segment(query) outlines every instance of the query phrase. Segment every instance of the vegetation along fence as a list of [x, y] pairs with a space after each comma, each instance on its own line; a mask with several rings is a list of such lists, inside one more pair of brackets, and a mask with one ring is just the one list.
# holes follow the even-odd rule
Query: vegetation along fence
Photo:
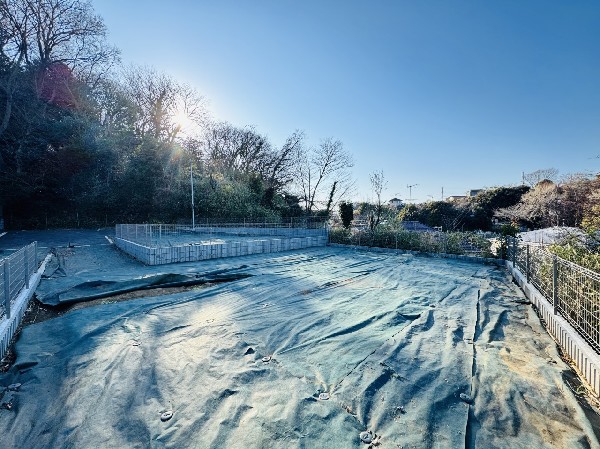
[[552, 305], [554, 314], [562, 316], [596, 351], [600, 353], [600, 278], [599, 274], [563, 259], [549, 252], [543, 245], [535, 244], [524, 244], [513, 238], [509, 238], [507, 249], [507, 261], [524, 275], [528, 283], [532, 284], [548, 301]]
[[33, 242], [17, 251], [5, 258], [0, 260], [0, 358], [3, 357], [9, 342], [14, 334], [27, 305], [25, 301], [17, 303], [19, 297], [19, 293], [25, 288], [30, 288], [31, 276], [38, 270], [37, 247], [37, 242]]
[[490, 242], [485, 236], [472, 232], [449, 232], [427, 231], [415, 231], [411, 230], [379, 228], [374, 231], [366, 230], [349, 230], [341, 228], [331, 229], [329, 236], [332, 243], [360, 246], [379, 247], [422, 252], [427, 253], [440, 253], [476, 256], [488, 258], [493, 256]]

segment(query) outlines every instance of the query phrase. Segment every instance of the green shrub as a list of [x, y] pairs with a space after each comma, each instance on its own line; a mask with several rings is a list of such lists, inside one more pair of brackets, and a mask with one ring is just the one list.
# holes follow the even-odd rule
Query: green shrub
[[463, 255], [461, 254], [475, 253], [484, 257], [494, 257], [491, 251], [491, 244], [489, 240], [478, 234], [470, 232], [454, 232], [450, 233], [409, 231], [402, 229], [394, 229], [381, 227], [373, 231], [364, 230], [352, 231], [341, 228], [335, 228], [330, 231], [330, 241], [334, 243], [373, 247], [390, 248], [431, 253], [445, 253]]

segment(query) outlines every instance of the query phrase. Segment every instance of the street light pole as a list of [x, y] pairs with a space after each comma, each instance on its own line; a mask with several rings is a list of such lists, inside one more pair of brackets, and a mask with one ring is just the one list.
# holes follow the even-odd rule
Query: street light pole
[[192, 217], [192, 226], [194, 230], [195, 228], [195, 222], [194, 201], [194, 194], [193, 173], [193, 166], [191, 162], [190, 164], [190, 175], [191, 193], [191, 197]]
[[411, 185], [407, 185], [407, 187], [409, 190], [409, 201], [413, 202], [412, 201], [412, 188], [418, 186], [418, 184], [415, 184]]

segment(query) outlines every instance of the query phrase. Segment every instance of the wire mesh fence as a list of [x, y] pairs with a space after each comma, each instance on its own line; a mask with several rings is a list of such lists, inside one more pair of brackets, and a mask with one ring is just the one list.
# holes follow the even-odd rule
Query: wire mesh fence
[[0, 319], [10, 318], [11, 314], [11, 305], [17, 297], [22, 288], [29, 286], [29, 280], [31, 276], [37, 269], [37, 242], [34, 242], [9, 255], [0, 261]]
[[305, 219], [285, 222], [212, 222], [198, 223], [193, 226], [189, 225], [167, 224], [116, 224], [115, 229], [115, 237], [137, 243], [144, 246], [151, 247], [175, 246], [193, 242], [209, 242], [218, 238], [229, 238], [233, 236], [248, 238], [264, 236], [306, 237], [311, 236], [326, 236], [328, 231], [326, 222], [322, 220]]
[[528, 282], [535, 286], [553, 306], [555, 314], [559, 314], [569, 322], [578, 332], [596, 351], [600, 353], [600, 274], [563, 259], [549, 252], [544, 245], [536, 244], [524, 244], [513, 238], [509, 238], [507, 248], [507, 260], [525, 276]]

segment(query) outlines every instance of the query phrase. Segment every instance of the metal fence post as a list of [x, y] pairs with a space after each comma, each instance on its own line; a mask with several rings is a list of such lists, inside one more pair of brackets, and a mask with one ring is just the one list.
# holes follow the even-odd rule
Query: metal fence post
[[516, 238], [513, 237], [512, 240], [512, 260], [513, 268], [515, 268], [516, 262], [516, 250], [517, 252], [516, 245]]
[[3, 265], [4, 271], [4, 292], [5, 314], [7, 319], [11, 317], [10, 310], [10, 299], [11, 301], [10, 294], [10, 260], [6, 258]]
[[530, 245], [526, 245], [526, 275], [527, 283], [531, 282], [530, 281]]
[[24, 276], [24, 283], [26, 288], [29, 288], [29, 273], [28, 252], [28, 248], [26, 245], [23, 250], [23, 256]]
[[558, 268], [557, 257], [558, 256], [554, 255], [553, 260], [553, 310], [555, 315], [557, 315], [559, 306], [558, 303]]

